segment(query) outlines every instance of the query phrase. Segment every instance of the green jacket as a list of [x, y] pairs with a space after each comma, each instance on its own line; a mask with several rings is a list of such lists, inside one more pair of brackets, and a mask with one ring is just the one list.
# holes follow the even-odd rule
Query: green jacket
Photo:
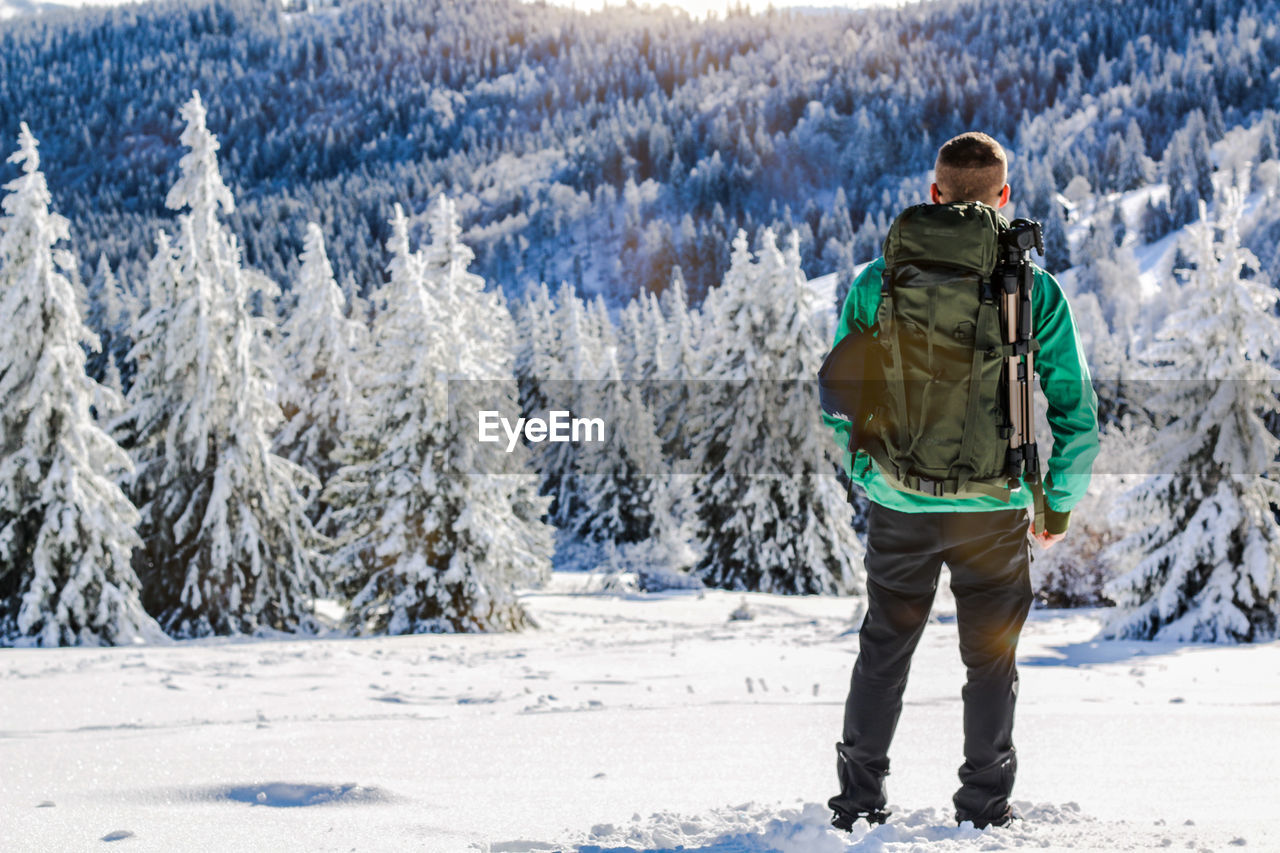
[[[1093, 461], [1098, 452], [1097, 400], [1068, 302], [1054, 276], [1036, 267], [1032, 303], [1035, 335], [1041, 345], [1034, 362], [1048, 406], [1047, 415], [1053, 436], [1053, 448], [1045, 468], [1046, 528], [1051, 533], [1066, 531], [1069, 513], [1088, 489]], [[881, 477], [876, 464], [863, 450], [853, 460], [847, 451], [850, 423], [823, 413], [824, 422], [833, 429], [843, 453], [844, 466], [855, 484], [861, 487], [871, 501], [902, 512], [986, 511], [1031, 506], [1033, 498], [1029, 488], [1016, 489], [1008, 503], [991, 496], [949, 498], [910, 494], [895, 489]], [[879, 304], [884, 260], [882, 256], [867, 267], [852, 283], [841, 314], [832, 346], [852, 331], [862, 331], [873, 325]]]

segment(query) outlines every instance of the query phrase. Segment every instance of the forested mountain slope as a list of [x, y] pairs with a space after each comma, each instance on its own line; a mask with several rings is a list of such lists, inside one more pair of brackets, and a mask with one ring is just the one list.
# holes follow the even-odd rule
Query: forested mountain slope
[[[888, 217], [906, 202], [917, 201], [937, 144], [963, 129], [986, 128], [1015, 151], [1013, 176], [1022, 211], [1051, 218], [1053, 194], [1081, 175], [1095, 192], [1128, 189], [1157, 177], [1204, 190], [1206, 161], [1170, 148], [1176, 133], [1197, 116], [1207, 145], [1234, 125], [1249, 125], [1280, 100], [1280, 2], [1273, 0], [1099, 4], [1087, 0], [936, 2], [891, 9], [692, 21], [677, 14], [621, 8], [599, 16], [508, 0], [396, 0], [285, 8], [276, 0], [176, 0], [0, 23], [0, 137], [12, 138], [21, 119], [39, 136], [56, 207], [71, 219], [72, 246], [87, 272], [102, 251], [127, 281], [140, 280], [180, 152], [178, 106], [198, 87], [209, 105], [209, 126], [222, 140], [221, 162], [239, 204], [229, 224], [243, 239], [247, 261], [283, 282], [290, 278], [308, 217], [321, 222], [339, 280], [365, 293], [380, 280], [389, 206], [398, 201], [419, 214], [439, 190], [455, 196], [479, 272], [514, 295], [538, 279], [605, 293], [615, 304], [643, 288], [661, 289], [678, 263], [696, 299], [724, 273], [735, 229], [798, 228], [807, 273], [846, 272], [875, 253]], [[1174, 191], [1172, 218], [1185, 221], [1194, 210]]]

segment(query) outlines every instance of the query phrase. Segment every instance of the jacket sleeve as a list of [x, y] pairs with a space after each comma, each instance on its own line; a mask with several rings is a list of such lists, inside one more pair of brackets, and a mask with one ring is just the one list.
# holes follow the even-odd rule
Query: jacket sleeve
[[[851, 332], [861, 332], [871, 327], [874, 323], [880, 296], [881, 277], [884, 267], [883, 259], [879, 258], [865, 268], [852, 282], [842, 308], [832, 344], [832, 348]], [[839, 448], [847, 454], [851, 425], [849, 421], [822, 412], [823, 423], [832, 429]], [[846, 471], [850, 466], [850, 460], [845, 458]]]
[[1050, 533], [1065, 532], [1069, 512], [1084, 495], [1090, 482], [1092, 465], [1099, 449], [1096, 395], [1070, 307], [1057, 281], [1049, 273], [1037, 269], [1034, 289], [1036, 336], [1040, 344], [1035, 363], [1047, 404], [1047, 417], [1053, 437], [1052, 451], [1048, 461], [1045, 482], [1047, 509], [1046, 528]]

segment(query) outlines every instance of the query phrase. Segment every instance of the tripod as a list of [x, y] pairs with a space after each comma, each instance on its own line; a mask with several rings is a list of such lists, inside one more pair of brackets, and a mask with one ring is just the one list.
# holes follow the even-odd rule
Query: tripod
[[1035, 437], [1033, 386], [1034, 357], [1040, 346], [1032, 333], [1031, 299], [1034, 277], [1030, 256], [1032, 248], [1043, 256], [1043, 239], [1040, 223], [1030, 220], [1017, 218], [999, 236], [999, 258], [993, 274], [994, 288], [999, 297], [1000, 321], [1004, 333], [1005, 375], [1007, 394], [1007, 420], [1003, 429], [1007, 430], [1009, 443], [1006, 459], [1006, 470], [1012, 489], [1020, 488], [1024, 480], [1033, 493], [1036, 531], [1044, 531], [1045, 498], [1040, 473], [1039, 452]]

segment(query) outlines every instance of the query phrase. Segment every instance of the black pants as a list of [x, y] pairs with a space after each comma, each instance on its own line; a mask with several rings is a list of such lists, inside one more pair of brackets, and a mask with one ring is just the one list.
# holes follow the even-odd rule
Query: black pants
[[841, 793], [828, 802], [832, 809], [852, 814], [882, 809], [886, 803], [883, 777], [889, 773], [888, 752], [900, 714], [911, 659], [930, 613], [942, 563], [948, 564], [956, 604], [961, 658], [967, 670], [967, 682], [962, 691], [965, 761], [959, 771], [961, 786], [953, 799], [959, 820], [993, 818], [1005, 810], [1017, 770], [1012, 731], [1018, 679], [1015, 663], [1016, 644], [1033, 598], [1029, 578], [1028, 516], [1025, 510], [942, 513], [903, 513], [872, 503], [865, 560], [868, 600], [844, 721], [843, 742], [837, 745]]

